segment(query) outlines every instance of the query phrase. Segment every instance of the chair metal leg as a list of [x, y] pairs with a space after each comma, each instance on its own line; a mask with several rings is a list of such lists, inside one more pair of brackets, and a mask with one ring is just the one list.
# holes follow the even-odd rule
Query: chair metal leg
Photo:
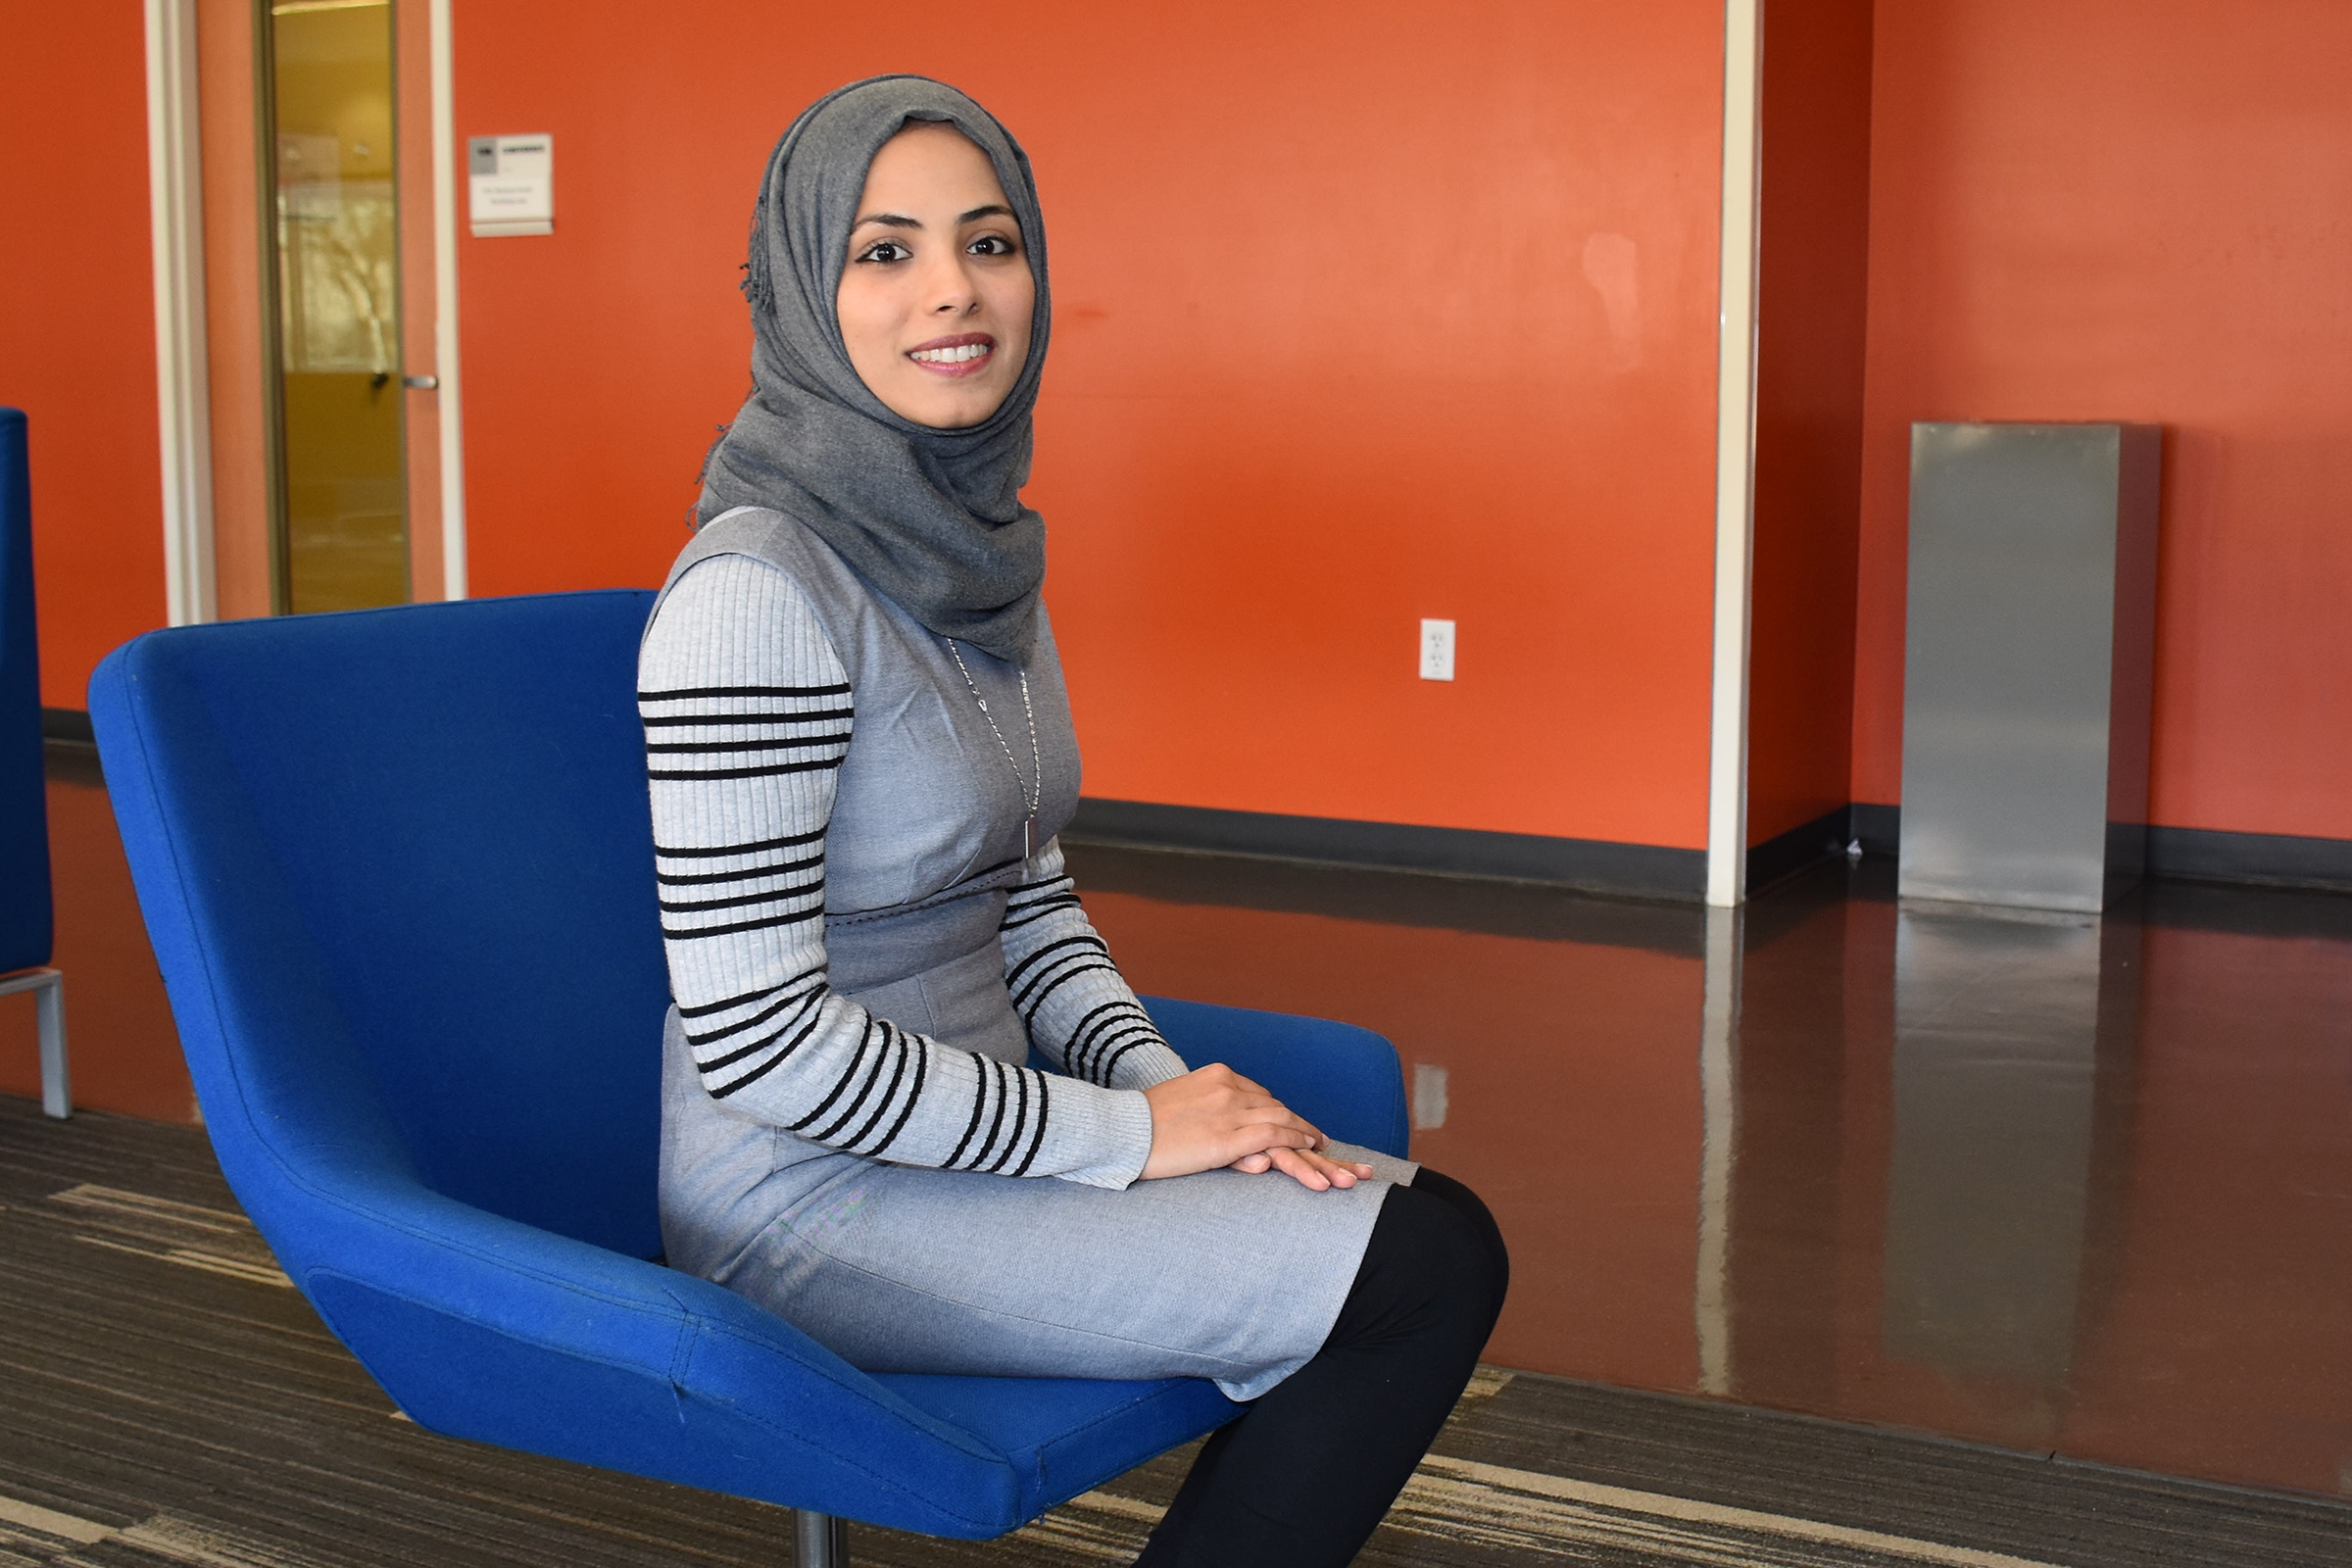
[[48, 1117], [63, 1119], [71, 1115], [71, 1092], [63, 1000], [63, 975], [52, 970], [46, 984], [35, 989], [36, 1024], [41, 1070], [43, 1108]]
[[806, 1509], [796, 1510], [796, 1537], [798, 1568], [850, 1568], [846, 1520]]
[[40, 967], [0, 976], [0, 996], [28, 990], [34, 994], [44, 1110], [49, 1116], [63, 1119], [71, 1114], [71, 1099], [62, 992], [62, 974], [54, 968]]

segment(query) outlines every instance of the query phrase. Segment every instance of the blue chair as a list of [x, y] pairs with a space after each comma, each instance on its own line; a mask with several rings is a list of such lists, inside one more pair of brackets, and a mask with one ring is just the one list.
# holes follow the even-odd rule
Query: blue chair
[[49, 964], [53, 950], [53, 908], [47, 827], [31, 539], [26, 416], [14, 408], [0, 408], [0, 996], [30, 990], [34, 995], [44, 1111], [54, 1117], [67, 1117], [71, 1106], [61, 977]]
[[[659, 1038], [667, 998], [633, 683], [637, 644], [653, 596], [631, 590], [435, 605], [155, 631], [112, 653], [91, 681], [91, 712], [133, 876], [220, 1167], [289, 1275], [401, 1408], [429, 1430], [797, 1507], [805, 1564], [843, 1562], [841, 1517], [949, 1537], [989, 1539], [1235, 1414], [1212, 1384], [866, 1375], [734, 1293], [660, 1266], [656, 1201]], [[1401, 1073], [1387, 1042], [1347, 1025], [1174, 1002], [1148, 1002], [1188, 1060], [1224, 1059], [1292, 1100], [1335, 1136], [1401, 1153], [1407, 1135]]]

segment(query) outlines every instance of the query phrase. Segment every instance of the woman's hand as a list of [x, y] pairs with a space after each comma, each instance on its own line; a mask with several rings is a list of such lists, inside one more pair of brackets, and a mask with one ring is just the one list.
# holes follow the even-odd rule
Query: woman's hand
[[1278, 1168], [1313, 1190], [1352, 1186], [1357, 1179], [1371, 1176], [1371, 1168], [1329, 1159], [1316, 1152], [1326, 1142], [1317, 1129], [1277, 1101], [1260, 1086], [1220, 1064], [1211, 1064], [1144, 1091], [1152, 1114], [1152, 1145], [1142, 1174], [1143, 1180], [1176, 1176], [1228, 1166], [1254, 1174]]
[[1368, 1179], [1374, 1175], [1373, 1167], [1364, 1163], [1333, 1159], [1318, 1151], [1278, 1150], [1248, 1155], [1233, 1162], [1231, 1168], [1251, 1174], [1259, 1174], [1271, 1169], [1279, 1169], [1315, 1191], [1352, 1187], [1359, 1179]]

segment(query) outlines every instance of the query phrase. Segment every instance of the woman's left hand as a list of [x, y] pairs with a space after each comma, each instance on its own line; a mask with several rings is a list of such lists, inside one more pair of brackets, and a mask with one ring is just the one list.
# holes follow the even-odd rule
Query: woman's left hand
[[1233, 1162], [1231, 1168], [1250, 1174], [1262, 1174], [1271, 1169], [1290, 1175], [1313, 1191], [1351, 1188], [1358, 1180], [1369, 1179], [1374, 1175], [1373, 1167], [1367, 1164], [1334, 1159], [1318, 1152], [1287, 1149], [1277, 1149], [1245, 1156]]

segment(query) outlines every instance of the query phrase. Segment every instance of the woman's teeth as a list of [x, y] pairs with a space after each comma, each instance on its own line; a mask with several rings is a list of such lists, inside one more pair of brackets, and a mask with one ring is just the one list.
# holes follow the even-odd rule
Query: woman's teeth
[[937, 364], [956, 364], [984, 358], [991, 352], [991, 346], [986, 344], [966, 344], [949, 348], [911, 351], [910, 357], [919, 362]]

